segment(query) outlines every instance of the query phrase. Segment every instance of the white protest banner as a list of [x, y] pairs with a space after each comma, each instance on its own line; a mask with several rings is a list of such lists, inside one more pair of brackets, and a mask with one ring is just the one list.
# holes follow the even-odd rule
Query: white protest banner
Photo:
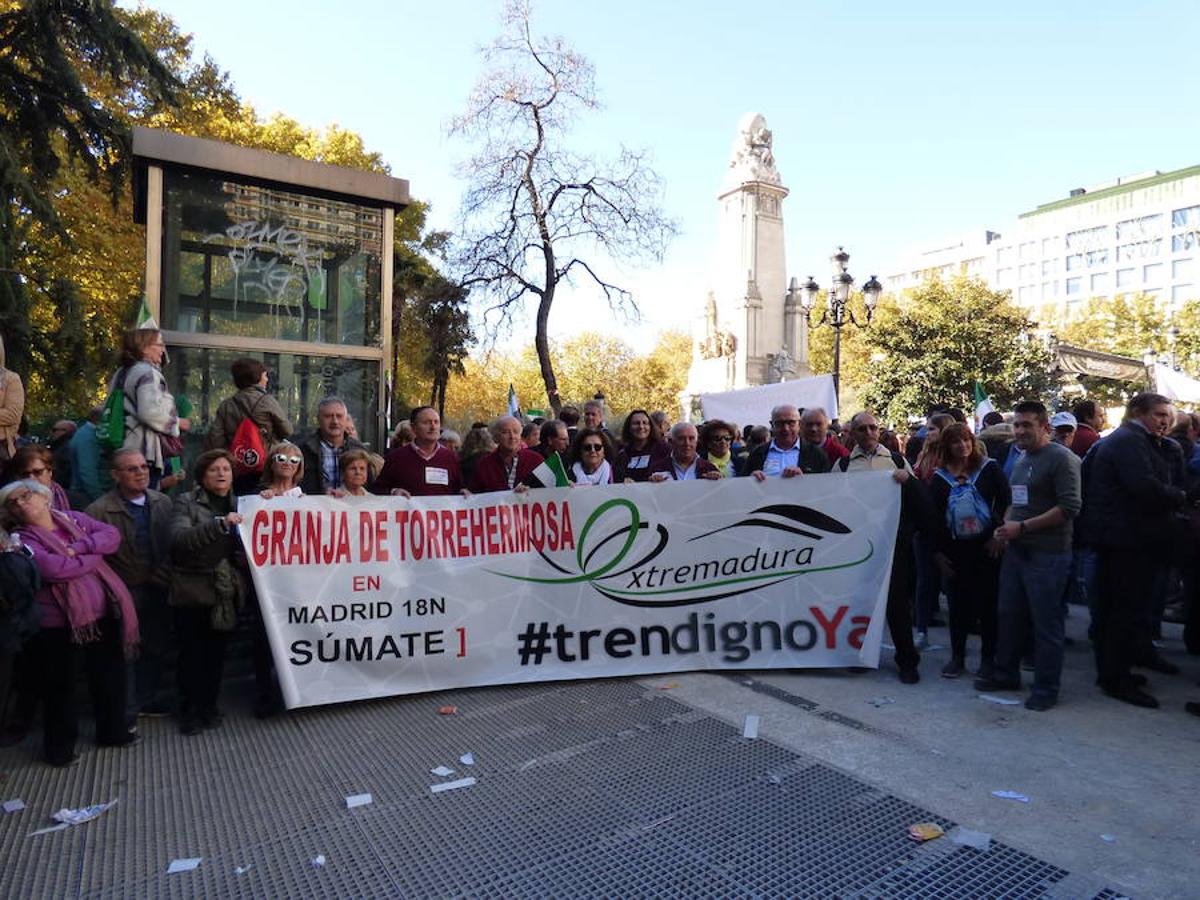
[[437, 498], [241, 498], [242, 533], [285, 699], [291, 707], [469, 686], [722, 668], [877, 666], [901, 494], [889, 473], [837, 473], [757, 482], [751, 479], [564, 488]]

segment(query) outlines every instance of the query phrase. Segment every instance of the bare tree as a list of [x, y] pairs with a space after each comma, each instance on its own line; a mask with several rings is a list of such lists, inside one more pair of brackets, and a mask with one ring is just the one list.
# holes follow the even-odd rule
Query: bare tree
[[632, 294], [597, 271], [607, 260], [640, 263], [659, 261], [677, 226], [659, 208], [660, 180], [643, 153], [622, 148], [616, 159], [606, 163], [568, 150], [565, 141], [577, 113], [597, 109], [593, 66], [560, 38], [533, 36], [529, 0], [507, 0], [501, 35], [483, 53], [488, 66], [471, 93], [465, 112], [450, 122], [449, 133], [473, 141], [477, 151], [461, 168], [470, 185], [464, 198], [457, 259], [464, 288], [478, 287], [491, 301], [484, 319], [493, 330], [510, 321], [529, 295], [537, 297], [536, 349], [549, 403], [556, 412], [561, 406], [547, 335], [549, 316], [559, 286], [578, 278], [599, 288], [612, 309], [638, 314]]

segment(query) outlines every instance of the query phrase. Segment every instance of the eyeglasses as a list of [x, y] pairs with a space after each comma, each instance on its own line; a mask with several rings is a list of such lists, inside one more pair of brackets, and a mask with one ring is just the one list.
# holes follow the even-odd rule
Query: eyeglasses
[[144, 463], [139, 465], [131, 465], [123, 467], [118, 471], [129, 473], [137, 473], [149, 471], [150, 467], [149, 465]]
[[728, 443], [732, 441], [731, 437], [727, 435], [721, 435], [717, 436], [714, 436], [709, 439], [711, 442]]
[[277, 453], [272, 458], [274, 462], [280, 464], [289, 463], [295, 465], [299, 465], [302, 461], [302, 457], [295, 456], [291, 456], [281, 453]]
[[602, 444], [585, 444], [581, 446], [582, 452], [603, 452], [604, 448]]
[[51, 470], [45, 467], [40, 467], [38, 468], [26, 470], [22, 475], [22, 478], [39, 477]]
[[875, 432], [879, 431], [879, 425], [874, 425], [863, 424], [855, 426], [855, 431]]
[[28, 491], [27, 492], [13, 497], [10, 497], [6, 505], [18, 504], [22, 504], [27, 502], [38, 495], [36, 492]]

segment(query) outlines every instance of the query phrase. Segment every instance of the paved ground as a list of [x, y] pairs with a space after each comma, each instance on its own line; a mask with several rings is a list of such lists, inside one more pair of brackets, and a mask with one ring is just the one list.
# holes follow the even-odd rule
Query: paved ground
[[[249, 717], [235, 685], [227, 686], [229, 717], [222, 728], [190, 739], [177, 735], [169, 719], [144, 722], [145, 743], [124, 752], [86, 747], [81, 766], [62, 772], [35, 762], [32, 743], [0, 752], [0, 797], [24, 799], [27, 810], [0, 816], [0, 896], [616, 896], [1099, 897], [1195, 897], [1200, 876], [1200, 820], [1193, 813], [1200, 786], [1200, 721], [1182, 712], [1183, 699], [1200, 697], [1200, 659], [1184, 657], [1175, 639], [1165, 652], [1186, 667], [1186, 677], [1152, 679], [1167, 708], [1145, 712], [1102, 698], [1091, 685], [1084, 644], [1072, 648], [1063, 706], [1041, 714], [979, 700], [968, 681], [936, 678], [945, 652], [928, 653], [923, 683], [899, 685], [890, 666], [867, 674], [742, 672], [468, 690], [300, 711], [263, 723]], [[905, 837], [906, 826], [920, 820], [992, 833], [989, 851], [957, 846], [946, 837], [918, 846]], [[98, 820], [57, 833], [28, 837], [56, 808], [120, 799]], [[165, 875], [172, 858], [204, 857], [193, 872]], [[468, 775], [476, 785], [434, 795], [429, 786]], [[762, 717], [757, 740], [741, 736], [746, 714]], [[371, 792], [372, 805], [346, 810], [345, 795]], [[1029, 795], [1029, 804], [992, 798], [993, 788]], [[445, 780], [429, 773], [439, 763], [457, 770]], [[457, 715], [438, 716], [442, 704], [457, 705]], [[458, 761], [469, 750], [475, 766]]]

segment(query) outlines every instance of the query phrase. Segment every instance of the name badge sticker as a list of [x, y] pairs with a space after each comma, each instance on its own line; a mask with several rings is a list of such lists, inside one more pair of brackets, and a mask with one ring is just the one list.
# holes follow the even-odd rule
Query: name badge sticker
[[448, 486], [449, 482], [448, 469], [437, 467], [425, 467], [425, 484]]
[[1011, 485], [1012, 499], [1013, 506], [1027, 506], [1029, 501], [1027, 485]]

